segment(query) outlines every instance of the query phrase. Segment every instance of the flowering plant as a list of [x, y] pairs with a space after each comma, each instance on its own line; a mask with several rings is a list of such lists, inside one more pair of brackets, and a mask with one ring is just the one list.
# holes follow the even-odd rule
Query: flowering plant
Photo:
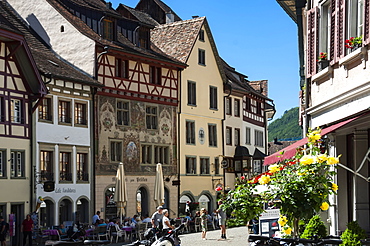
[[286, 216], [284, 222], [293, 227], [293, 232], [287, 227], [283, 227], [283, 232], [288, 235], [292, 232], [294, 236], [298, 236], [299, 230], [299, 219], [308, 220], [320, 211], [328, 210], [330, 204], [328, 198], [330, 194], [336, 194], [338, 187], [333, 181], [333, 177], [336, 173], [334, 165], [339, 163], [339, 157], [329, 156], [322, 148], [321, 129], [309, 130], [307, 148], [298, 150], [294, 158], [286, 160], [282, 163], [276, 164], [270, 166], [270, 172], [274, 170], [271, 180], [268, 184], [272, 186], [270, 194], [279, 199], [281, 213]]
[[362, 36], [358, 36], [360, 37], [352, 37], [346, 40], [345, 41], [345, 47], [348, 48], [352, 49], [356, 46], [358, 47], [362, 46]]
[[318, 59], [319, 61], [323, 60], [327, 60], [327, 53], [325, 52], [320, 52], [319, 55]]
[[[237, 218], [247, 221], [257, 217], [263, 210], [263, 204], [270, 200], [274, 200], [275, 205], [279, 208], [282, 215], [279, 221], [284, 236], [299, 236], [299, 221], [302, 219], [307, 221], [316, 214], [322, 211], [328, 210], [330, 204], [328, 199], [330, 194], [335, 194], [338, 189], [338, 185], [333, 182], [333, 177], [336, 173], [335, 168], [335, 164], [339, 163], [339, 157], [329, 156], [322, 147], [321, 130], [309, 130], [307, 147], [298, 149], [294, 157], [269, 166], [269, 171], [259, 175], [249, 180], [237, 178], [236, 186], [235, 190], [229, 192], [225, 205], [229, 208], [233, 209]], [[268, 189], [261, 193], [255, 192], [256, 185], [264, 185]]]

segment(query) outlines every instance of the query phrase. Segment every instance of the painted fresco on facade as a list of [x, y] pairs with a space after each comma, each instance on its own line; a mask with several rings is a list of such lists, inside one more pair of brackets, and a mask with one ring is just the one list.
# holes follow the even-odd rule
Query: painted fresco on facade
[[[128, 126], [117, 125], [116, 99], [111, 97], [100, 96], [98, 110], [98, 133], [99, 151], [97, 159], [97, 173], [107, 175], [114, 175], [117, 169], [117, 165], [121, 160], [124, 164], [126, 174], [131, 175], [146, 173], [150, 175], [155, 174], [156, 160], [169, 163], [163, 163], [163, 171], [167, 174], [171, 174], [176, 173], [176, 160], [173, 147], [176, 143], [175, 131], [176, 115], [176, 107], [165, 105], [152, 104], [136, 101], [129, 100], [129, 116], [130, 122]], [[158, 111], [157, 125], [152, 129], [147, 129], [146, 120], [146, 109], [148, 106], [156, 108]], [[142, 152], [143, 145], [151, 147], [152, 155], [151, 162], [144, 162]], [[116, 159], [112, 157], [114, 150], [112, 150], [112, 141], [118, 141], [119, 149], [123, 154]], [[160, 153], [155, 150], [164, 148], [167, 150]], [[154, 155], [163, 155], [163, 159], [154, 157]]]

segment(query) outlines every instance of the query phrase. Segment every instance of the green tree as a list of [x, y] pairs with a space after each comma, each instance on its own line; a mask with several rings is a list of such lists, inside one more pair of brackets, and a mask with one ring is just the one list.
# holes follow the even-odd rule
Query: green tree
[[279, 139], [300, 138], [301, 138], [303, 133], [302, 130], [301, 126], [299, 126], [299, 109], [300, 108], [296, 107], [289, 110], [285, 111], [283, 115], [279, 118], [269, 124], [268, 129], [268, 141], [270, 142], [274, 140], [275, 138]]

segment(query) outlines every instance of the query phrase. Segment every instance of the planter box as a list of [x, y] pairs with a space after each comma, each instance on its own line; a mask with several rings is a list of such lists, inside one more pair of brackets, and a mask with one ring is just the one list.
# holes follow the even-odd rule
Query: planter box
[[319, 61], [318, 62], [318, 72], [322, 71], [324, 69], [329, 66], [329, 60], [321, 60]]

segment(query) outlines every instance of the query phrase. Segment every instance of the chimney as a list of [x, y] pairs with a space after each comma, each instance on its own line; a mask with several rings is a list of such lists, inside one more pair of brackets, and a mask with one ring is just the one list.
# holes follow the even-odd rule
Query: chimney
[[200, 17], [197, 15], [191, 17], [194, 19]]

